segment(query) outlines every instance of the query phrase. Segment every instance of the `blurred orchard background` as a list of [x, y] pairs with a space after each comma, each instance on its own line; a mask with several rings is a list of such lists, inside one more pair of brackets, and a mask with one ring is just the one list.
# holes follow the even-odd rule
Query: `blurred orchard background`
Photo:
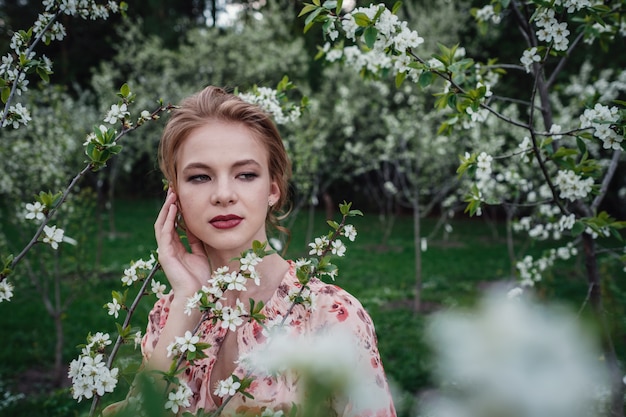
[[[55, 37], [36, 46], [34, 52], [52, 62], [51, 68], [27, 73], [10, 99], [28, 108], [30, 121], [7, 122], [0, 131], [0, 269], [4, 268], [0, 298], [0, 416], [86, 416], [90, 403], [73, 401], [66, 370], [89, 333], [120, 331], [107, 306], [131, 262], [147, 258], [156, 247], [151, 226], [165, 196], [155, 153], [166, 113], [160, 113], [118, 142], [124, 148], [97, 170], [86, 170], [57, 211], [57, 196], [94, 156], [85, 154], [87, 135], [102, 124], [119, 129], [122, 123], [109, 117], [121, 86], [127, 84], [133, 96], [132, 115], [173, 103], [209, 84], [245, 91], [277, 86], [287, 75], [295, 87], [285, 92], [290, 101], [309, 101], [299, 120], [279, 125], [294, 166], [291, 214], [283, 223], [293, 230], [287, 257], [307, 256], [309, 242], [327, 230], [326, 219], [338, 218], [338, 203], [350, 201], [366, 215], [353, 221], [359, 233], [339, 265], [337, 283], [359, 298], [375, 320], [383, 363], [393, 387], [398, 415], [511, 416], [624, 415], [623, 361], [626, 356], [626, 272], [621, 228], [626, 217], [626, 165], [622, 152], [626, 93], [625, 1], [568, 1], [406, 0], [393, 11], [424, 39], [409, 55], [414, 65], [400, 78], [392, 70], [356, 65], [348, 55], [349, 38], [333, 32], [336, 2], [312, 3], [301, 17], [305, 3], [291, 0], [244, 1], [226, 0], [129, 0], [127, 9], [96, 20], [60, 12]], [[0, 0], [0, 45], [3, 104], [8, 102], [15, 34], [31, 27], [48, 5], [68, 5], [69, 1]], [[121, 370], [117, 390], [102, 399], [105, 404], [124, 396], [139, 354], [129, 341], [115, 362]], [[55, 238], [43, 232], [18, 264], [14, 260], [53, 211], [52, 223], [65, 232], [56, 250], [47, 245]], [[375, 19], [354, 16], [364, 38], [362, 48], [376, 50], [373, 39], [382, 32]], [[141, 331], [154, 296], [139, 305], [131, 332]], [[502, 299], [531, 300], [526, 309], [496, 308]], [[538, 22], [551, 19], [569, 24], [548, 35]], [[345, 1], [337, 16], [370, 3]], [[486, 301], [482, 297], [495, 287], [503, 291]], [[402, 57], [399, 46], [382, 52]], [[36, 201], [46, 208], [37, 216]], [[347, 51], [338, 55], [330, 43]], [[591, 393], [592, 402], [577, 402]]]

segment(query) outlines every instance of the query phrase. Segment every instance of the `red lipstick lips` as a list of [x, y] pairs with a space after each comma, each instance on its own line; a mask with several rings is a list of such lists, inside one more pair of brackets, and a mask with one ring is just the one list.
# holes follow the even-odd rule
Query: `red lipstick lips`
[[210, 224], [214, 226], [215, 228], [220, 229], [228, 229], [232, 228], [236, 226], [243, 220], [241, 217], [234, 215], [224, 215], [222, 216], [216, 216], [210, 220]]

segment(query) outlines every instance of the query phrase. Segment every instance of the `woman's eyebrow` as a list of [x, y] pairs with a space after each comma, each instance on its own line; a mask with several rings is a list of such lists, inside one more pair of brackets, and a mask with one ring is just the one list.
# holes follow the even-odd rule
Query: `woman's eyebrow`
[[[211, 168], [210, 166], [202, 162], [192, 162], [183, 167], [183, 172], [194, 169], [206, 169], [210, 170]], [[238, 168], [244, 166], [253, 165], [258, 167], [262, 166], [256, 160], [252, 159], [243, 159], [245, 160], [240, 160], [233, 163], [232, 166], [234, 168]]]
[[234, 163], [233, 166], [235, 168], [248, 165], [255, 165], [260, 167], [260, 165], [256, 160], [252, 159], [244, 159], [246, 160], [241, 160]]
[[201, 162], [191, 162], [184, 167], [182, 171], [184, 172], [185, 171], [195, 169], [210, 169], [210, 167], [208, 165]]

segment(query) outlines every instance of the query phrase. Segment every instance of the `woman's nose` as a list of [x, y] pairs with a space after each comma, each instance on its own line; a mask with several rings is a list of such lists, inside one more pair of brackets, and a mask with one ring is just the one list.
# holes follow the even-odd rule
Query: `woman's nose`
[[215, 205], [221, 205], [223, 206], [233, 204], [236, 200], [236, 194], [233, 185], [227, 180], [218, 180], [216, 185], [211, 196], [211, 203]]

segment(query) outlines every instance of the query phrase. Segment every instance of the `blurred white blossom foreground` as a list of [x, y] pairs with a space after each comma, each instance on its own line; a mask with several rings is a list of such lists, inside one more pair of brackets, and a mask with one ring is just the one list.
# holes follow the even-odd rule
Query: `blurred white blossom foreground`
[[504, 293], [492, 293], [473, 311], [456, 312], [452, 311], [437, 314], [429, 324], [427, 336], [436, 358], [435, 376], [441, 387], [440, 393], [422, 401], [419, 415], [423, 417], [488, 417], [492, 416], [523, 417], [575, 417], [603, 415], [603, 404], [610, 393], [604, 364], [595, 339], [581, 324], [580, 318], [559, 307], [542, 305], [520, 298], [507, 297]]
[[346, 415], [359, 415], [369, 409], [377, 409], [386, 404], [385, 399], [380, 397], [380, 388], [371, 374], [372, 366], [355, 339], [350, 335], [331, 330], [318, 334], [296, 334], [279, 325], [266, 332], [269, 337], [268, 343], [253, 351], [242, 360], [259, 374], [278, 374], [285, 378], [293, 378], [299, 380], [300, 388], [307, 393], [304, 403], [305, 410], [303, 415], [322, 415], [318, 410], [312, 413], [307, 407], [321, 407], [327, 395], [334, 397], [334, 405], [339, 409], [346, 407]]

